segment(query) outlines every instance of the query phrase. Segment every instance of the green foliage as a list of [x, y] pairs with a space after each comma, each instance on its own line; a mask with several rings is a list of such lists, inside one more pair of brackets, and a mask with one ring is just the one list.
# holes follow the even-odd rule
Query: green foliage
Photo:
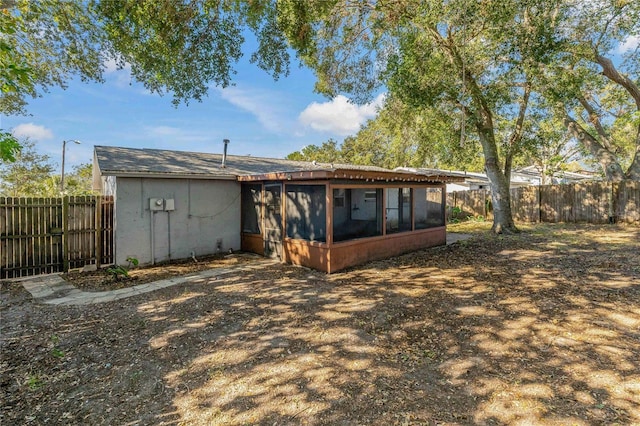
[[[13, 106], [7, 109], [7, 112], [15, 112], [21, 110], [23, 103], [20, 99], [21, 93], [28, 93], [33, 91], [32, 69], [25, 65], [25, 57], [21, 55], [17, 47], [17, 22], [8, 11], [4, 8], [0, 10], [0, 92], [2, 97], [0, 99], [0, 106], [9, 103], [14, 102]], [[8, 135], [4, 134], [2, 144], [5, 144], [6, 138]], [[4, 152], [2, 158], [4, 161], [13, 157], [5, 157]]]
[[[60, 196], [60, 181], [61, 177], [59, 173], [54, 172], [54, 167], [49, 156], [37, 153], [33, 142], [26, 140], [21, 142], [22, 146], [15, 153], [14, 161], [0, 163], [0, 195], [14, 197], [55, 197]], [[87, 163], [72, 167], [73, 171], [65, 176], [65, 195], [92, 195], [96, 193], [92, 190], [92, 165]], [[17, 146], [21, 144], [16, 141]]]
[[81, 195], [95, 195], [97, 192], [93, 190], [93, 166], [89, 163], [86, 163], [74, 166], [70, 174], [65, 174], [65, 194], [78, 196]]
[[310, 145], [290, 154], [286, 157], [293, 160], [370, 165], [389, 168], [404, 167], [460, 169], [471, 171], [481, 171], [483, 160], [476, 137], [469, 136], [461, 147], [459, 130], [445, 113], [443, 114], [432, 108], [420, 108], [412, 107], [393, 97], [387, 97], [383, 106], [376, 118], [368, 121], [355, 136], [348, 136], [339, 147], [337, 142], [331, 139], [320, 146]]
[[47, 192], [47, 187], [50, 183], [53, 170], [53, 166], [50, 161], [50, 157], [46, 155], [38, 154], [35, 149], [34, 143], [28, 140], [22, 142], [22, 149], [16, 154], [14, 162], [0, 164], [0, 195], [5, 196], [16, 197], [23, 196], [27, 197], [42, 196]]
[[388, 96], [383, 107], [375, 119], [371, 120], [353, 137], [346, 138], [342, 146], [344, 160], [350, 163], [375, 165], [389, 168], [402, 167], [415, 167], [461, 169], [473, 171], [482, 169], [483, 158], [476, 138], [468, 137], [464, 144], [460, 145], [460, 135], [459, 130], [449, 116], [434, 108], [426, 107], [413, 107], [392, 96]]
[[322, 163], [338, 163], [343, 161], [341, 152], [335, 140], [329, 139], [320, 146], [314, 145], [307, 145], [302, 150], [291, 153], [286, 158], [290, 160], [303, 161], [316, 161]]
[[138, 266], [139, 262], [138, 258], [129, 257], [126, 259], [128, 263], [127, 266], [118, 265], [114, 265], [106, 269], [106, 272], [112, 277], [114, 281], [118, 281], [122, 278], [125, 278], [129, 276], [129, 270], [134, 266]]
[[121, 278], [128, 277], [128, 269], [122, 266], [118, 265], [114, 265], [114, 266], [107, 268], [106, 271], [109, 275], [111, 275], [114, 281], [117, 281]]
[[[639, 48], [621, 53], [622, 61], [613, 65], [609, 60], [621, 43], [640, 33], [640, 3], [631, 1], [489, 0], [483, 2], [434, 0], [372, 3], [343, 0], [282, 0], [277, 2], [185, 0], [164, 1], [146, 0], [35, 1], [17, 0], [5, 2], [0, 17], [0, 75], [3, 90], [0, 108], [6, 113], [23, 111], [27, 97], [40, 95], [52, 86], [63, 86], [71, 77], [100, 81], [108, 59], [122, 66], [130, 63], [132, 76], [154, 93], [171, 93], [175, 103], [203, 99], [210, 87], [230, 85], [246, 38], [255, 37], [257, 46], [250, 60], [275, 78], [288, 73], [291, 47], [301, 61], [317, 73], [316, 90], [331, 96], [343, 93], [360, 102], [369, 100], [380, 87], [386, 87], [393, 101], [380, 116], [366, 125], [356, 137], [341, 144], [312, 146], [293, 156], [331, 162], [340, 159], [365, 164], [486, 169], [495, 191], [506, 193], [510, 168], [526, 159], [528, 145], [540, 140], [527, 132], [535, 133], [530, 105], [543, 96], [556, 116], [606, 169], [628, 167], [627, 177], [640, 176], [639, 131], [640, 92], [638, 88]], [[496, 210], [509, 216], [506, 197]]]
[[[0, 25], [3, 31], [2, 68], [10, 70], [10, 78], [3, 78], [3, 86], [9, 87], [9, 91], [3, 91], [0, 101], [0, 112], [7, 114], [24, 113], [27, 98], [39, 96], [53, 86], [65, 87], [67, 81], [77, 75], [84, 80], [102, 81], [102, 69], [107, 59], [114, 57], [114, 52], [109, 43], [89, 2], [49, 0], [14, 0], [7, 2], [3, 2], [0, 17]], [[4, 64], [14, 65], [11, 69]]]
[[7, 162], [16, 162], [16, 156], [22, 148], [17, 139], [10, 133], [4, 132], [0, 130], [0, 162], [4, 163]]
[[44, 385], [44, 381], [40, 378], [40, 376], [36, 374], [31, 374], [33, 375], [30, 375], [26, 382], [26, 384], [30, 390], [34, 391], [39, 389]]
[[[599, 1], [579, 3], [562, 2], [559, 12], [560, 20], [571, 24], [558, 28], [557, 34], [559, 47], [551, 51], [550, 60], [544, 64], [540, 78], [544, 86], [540, 93], [550, 105], [556, 120], [563, 122], [570, 132], [570, 136], [580, 144], [584, 152], [592, 156], [600, 165], [607, 179], [614, 180], [625, 178], [640, 179], [640, 156], [636, 154], [640, 141], [640, 123], [632, 118], [640, 112], [640, 48], [620, 49], [625, 43], [640, 34], [640, 2], [626, 1]], [[615, 64], [611, 59], [616, 55]]]
[[[1, 22], [2, 34], [2, 64], [7, 63], [0, 76], [12, 91], [1, 94], [0, 111], [7, 114], [24, 112], [28, 98], [39, 96], [54, 86], [65, 87], [67, 81], [77, 76], [84, 80], [102, 81], [105, 64], [111, 60], [121, 67], [130, 63], [132, 76], [153, 93], [172, 93], [174, 103], [201, 100], [212, 86], [227, 87], [231, 82], [235, 65], [241, 56], [246, 34], [253, 34], [257, 40], [257, 47], [250, 60], [275, 78], [288, 73], [290, 58], [286, 36], [281, 25], [282, 18], [291, 11], [292, 2], [276, 6], [276, 2], [260, 2], [185, 0], [160, 1], [152, 0], [92, 0], [86, 1], [32, 0], [14, 0], [2, 4]], [[12, 74], [4, 79], [6, 69]]]

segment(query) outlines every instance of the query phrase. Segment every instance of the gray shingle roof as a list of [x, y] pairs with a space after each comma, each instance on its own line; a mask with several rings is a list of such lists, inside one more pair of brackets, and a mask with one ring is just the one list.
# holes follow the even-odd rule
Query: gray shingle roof
[[379, 167], [347, 164], [333, 164], [287, 160], [283, 159], [228, 155], [226, 161], [226, 167], [222, 167], [222, 154], [202, 153], [168, 150], [131, 148], [104, 146], [95, 146], [95, 158], [101, 176], [164, 177], [226, 179], [262, 179], [265, 175], [312, 172], [316, 176], [315, 172], [326, 172], [325, 177], [356, 179], [364, 179], [374, 174], [379, 181], [388, 178], [394, 180], [441, 182], [463, 180], [438, 170], [431, 174], [423, 169], [419, 171], [407, 169], [403, 170], [391, 170]]
[[315, 163], [262, 157], [228, 155], [225, 168], [221, 168], [222, 154], [202, 153], [167, 150], [126, 148], [122, 147], [95, 146], [95, 154], [102, 175], [191, 175], [205, 177], [231, 178], [239, 176], [256, 175], [279, 172], [316, 171], [350, 170], [384, 172], [390, 172], [390, 170], [378, 167], [367, 166]]

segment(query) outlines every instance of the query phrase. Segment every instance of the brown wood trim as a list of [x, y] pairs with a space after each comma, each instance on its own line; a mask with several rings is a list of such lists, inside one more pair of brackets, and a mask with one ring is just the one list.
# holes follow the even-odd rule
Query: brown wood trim
[[459, 182], [464, 181], [465, 177], [439, 176], [441, 175], [428, 176], [411, 173], [395, 172], [354, 170], [344, 169], [336, 169], [334, 170], [322, 170], [268, 173], [261, 174], [238, 176], [237, 180], [241, 182], [264, 181], [270, 180], [277, 181], [318, 180], [325, 179], [345, 179], [358, 181], [387, 182], [392, 184], [405, 183], [436, 183]]
[[411, 232], [406, 232], [379, 237], [366, 238], [335, 244], [330, 248], [330, 254], [327, 273], [333, 273], [349, 267], [375, 260], [382, 259], [434, 246], [446, 244], [446, 226]]
[[326, 185], [325, 202], [326, 206], [325, 210], [326, 222], [326, 241], [327, 245], [331, 246], [333, 239], [333, 212], [334, 208], [333, 203], [333, 189], [331, 184], [327, 183]]
[[388, 188], [382, 188], [382, 201], [381, 199], [382, 205], [382, 219], [381, 223], [382, 229], [382, 237], [384, 237], [388, 234], [386, 233], [387, 223], [387, 201], [386, 203], [387, 196], [387, 192]]
[[325, 272], [329, 272], [330, 268], [330, 249], [325, 246], [311, 245], [309, 241], [289, 239], [283, 242], [283, 261], [297, 265], [308, 267]]
[[320, 170], [318, 171], [290, 172], [283, 172], [260, 174], [252, 175], [238, 176], [238, 181], [242, 182], [265, 181], [278, 181], [289, 182], [299, 180], [312, 180], [327, 179], [331, 176], [325, 171]]
[[383, 189], [390, 188], [445, 188], [445, 183], [421, 183], [397, 182], [389, 183], [373, 182], [367, 183], [355, 182], [353, 183], [331, 183], [331, 187], [334, 189], [360, 189], [383, 188]]
[[263, 238], [261, 234], [255, 234], [241, 233], [241, 250], [243, 251], [264, 255], [264, 242]]
[[422, 234], [427, 234], [432, 233], [436, 230], [446, 230], [446, 226], [439, 226], [435, 227], [429, 228], [412, 231], [407, 231], [377, 236], [360, 238], [344, 241], [336, 242], [332, 244], [331, 248], [337, 247], [338, 248], [346, 247], [354, 245], [358, 245], [363, 242], [389, 241], [388, 240], [403, 238], [409, 236], [414, 236], [418, 237]]
[[329, 248], [329, 244], [325, 242], [315, 241], [306, 240], [302, 239], [298, 239], [284, 236], [284, 241], [291, 243], [298, 242], [300, 242], [313, 247], [324, 248]]

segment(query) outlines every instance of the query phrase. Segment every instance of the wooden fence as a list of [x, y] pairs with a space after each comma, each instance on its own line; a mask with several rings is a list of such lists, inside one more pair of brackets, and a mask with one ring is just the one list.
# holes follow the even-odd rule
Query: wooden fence
[[113, 212], [114, 202], [112, 197], [90, 196], [69, 196], [57, 198], [10, 198], [0, 197], [0, 278], [12, 278], [47, 273], [62, 272], [88, 265], [101, 265], [113, 263]]
[[[521, 222], [544, 222], [548, 223], [567, 222], [608, 223], [614, 222], [627, 223], [640, 223], [640, 181], [624, 181], [619, 183], [603, 182], [590, 182], [570, 184], [522, 187], [511, 189], [511, 203], [514, 220]], [[458, 191], [447, 194], [448, 213], [450, 217], [481, 216], [488, 219], [492, 218], [490, 191], [484, 190]]]

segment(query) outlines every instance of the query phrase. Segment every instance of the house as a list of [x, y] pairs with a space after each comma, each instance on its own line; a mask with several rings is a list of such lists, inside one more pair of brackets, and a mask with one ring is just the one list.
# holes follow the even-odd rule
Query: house
[[542, 175], [541, 169], [537, 166], [526, 166], [528, 167], [519, 168], [512, 172], [512, 175], [524, 181], [528, 181], [532, 185], [557, 184], [562, 184], [575, 183], [587, 180], [594, 180], [598, 179], [597, 173], [589, 172], [582, 172], [580, 173], [560, 170], [555, 172], [552, 176], [547, 177], [546, 182]]
[[441, 173], [395, 171], [376, 167], [292, 161], [279, 159], [226, 155], [226, 142], [224, 154], [218, 154], [96, 146], [94, 153], [94, 186], [105, 194], [114, 196], [115, 258], [118, 263], [125, 262], [127, 257], [135, 257], [145, 264], [235, 250], [247, 251], [332, 273], [353, 265], [445, 243], [445, 184], [461, 178]]
[[[486, 174], [482, 173], [462, 171], [453, 171], [434, 169], [395, 168], [398, 171], [404, 171], [437, 174], [445, 174], [449, 176], [462, 178], [460, 181], [447, 183], [446, 188], [448, 193], [457, 191], [478, 190], [483, 189], [490, 190], [490, 181]], [[511, 171], [510, 189], [528, 186], [533, 186], [542, 185], [543, 180], [541, 174], [536, 166], [530, 166]], [[574, 183], [579, 181], [595, 179], [593, 175], [582, 173], [576, 173], [563, 171], [559, 171], [550, 179], [552, 184], [565, 183]]]

